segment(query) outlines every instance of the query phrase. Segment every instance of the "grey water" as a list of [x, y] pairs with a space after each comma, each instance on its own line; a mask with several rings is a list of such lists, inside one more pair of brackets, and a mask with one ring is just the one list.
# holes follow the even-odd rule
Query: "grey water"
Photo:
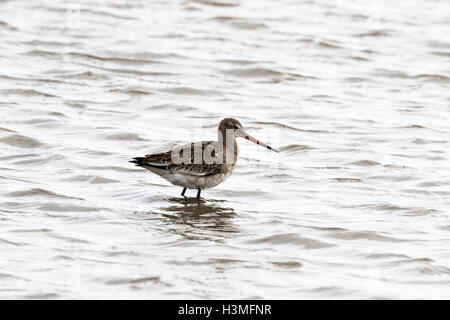
[[[0, 298], [5, 299], [187, 299], [350, 299], [450, 299], [450, 2], [434, 0], [382, 1], [206, 0], [184, 1], [17, 1], [0, 1]], [[238, 165], [229, 180], [203, 193], [199, 204], [192, 189], [183, 199], [180, 188], [128, 162], [130, 158], [160, 151], [185, 142], [216, 139], [219, 120], [229, 116], [239, 119], [250, 134], [282, 151], [277, 154], [241, 139]]]

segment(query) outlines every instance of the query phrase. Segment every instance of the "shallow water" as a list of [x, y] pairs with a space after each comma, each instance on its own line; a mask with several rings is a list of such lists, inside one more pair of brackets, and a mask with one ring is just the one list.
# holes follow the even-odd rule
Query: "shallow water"
[[[4, 1], [0, 3], [0, 204], [0, 298], [371, 298], [450, 298], [450, 173], [449, 150], [450, 74], [449, 3], [445, 1], [270, 1], [266, 0], [118, 1]], [[236, 116], [252, 135], [281, 149], [280, 155], [239, 140], [241, 155], [233, 175], [220, 186], [203, 192], [203, 202], [180, 198], [181, 188], [127, 162], [132, 157], [163, 150], [175, 144], [216, 138], [217, 123], [225, 116]]]

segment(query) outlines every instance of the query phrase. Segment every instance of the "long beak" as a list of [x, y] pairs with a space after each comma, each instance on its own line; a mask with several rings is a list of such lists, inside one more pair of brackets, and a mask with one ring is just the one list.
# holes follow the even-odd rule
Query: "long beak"
[[249, 135], [246, 135], [244, 138], [255, 143], [259, 145], [267, 148], [268, 149], [279, 153], [280, 151], [256, 139]]

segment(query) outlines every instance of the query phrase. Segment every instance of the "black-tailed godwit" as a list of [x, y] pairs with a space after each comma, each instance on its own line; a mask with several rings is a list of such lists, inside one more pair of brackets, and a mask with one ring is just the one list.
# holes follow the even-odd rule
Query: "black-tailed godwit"
[[196, 142], [185, 145], [163, 153], [149, 154], [143, 157], [136, 157], [129, 161], [139, 166], [145, 168], [167, 180], [175, 185], [183, 187], [182, 196], [184, 196], [187, 189], [198, 189], [197, 198], [200, 198], [201, 190], [214, 187], [227, 179], [231, 174], [235, 166], [239, 154], [236, 138], [241, 137], [274, 151], [279, 153], [279, 151], [260, 141], [247, 134], [239, 121], [233, 118], [225, 118], [220, 123], [218, 129], [218, 141], [208, 141]]

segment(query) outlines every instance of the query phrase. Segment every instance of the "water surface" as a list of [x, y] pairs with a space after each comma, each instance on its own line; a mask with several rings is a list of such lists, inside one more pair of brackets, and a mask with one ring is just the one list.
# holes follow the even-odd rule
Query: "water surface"
[[[0, 298], [151, 298], [155, 299], [214, 298], [340, 298], [450, 298], [450, 144], [450, 74], [449, 3], [445, 1], [274, 1], [262, 0], [116, 1], [3, 1], [0, 5]], [[235, 172], [225, 183], [204, 192], [201, 203], [180, 197], [181, 188], [127, 162], [130, 158], [191, 141], [215, 139], [217, 122], [228, 115], [238, 118], [252, 135], [281, 149], [280, 155], [240, 140], [241, 155]]]

